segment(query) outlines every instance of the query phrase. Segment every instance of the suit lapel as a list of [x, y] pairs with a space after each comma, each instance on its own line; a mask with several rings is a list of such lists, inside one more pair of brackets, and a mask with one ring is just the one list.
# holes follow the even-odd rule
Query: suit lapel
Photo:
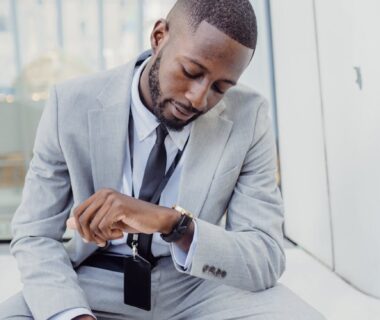
[[122, 182], [124, 164], [127, 147], [129, 149], [128, 132], [128, 127], [131, 99], [131, 87], [135, 66], [143, 61], [149, 56], [150, 52], [145, 52], [136, 60], [120, 68], [100, 93], [97, 98], [100, 104], [101, 108], [90, 110], [88, 114], [92, 172], [94, 179], [94, 189], [97, 191], [102, 188], [110, 188], [120, 190]]
[[[130, 101], [128, 97], [124, 97], [123, 101], [118, 102], [112, 106], [108, 105], [106, 108], [89, 110], [88, 115], [89, 129], [90, 149], [91, 165], [95, 192], [103, 188], [111, 188], [119, 191], [122, 184], [124, 157], [128, 141], [127, 136], [127, 132], [130, 107]], [[77, 232], [73, 240], [67, 245], [67, 249], [75, 266], [79, 265], [85, 258], [98, 249], [98, 246], [94, 243], [84, 243]], [[129, 87], [125, 85], [124, 90], [128, 93]]]
[[128, 141], [127, 136], [127, 131], [130, 106], [126, 105], [116, 107], [111, 110], [94, 110], [89, 112], [88, 118], [90, 125], [90, 142], [92, 170], [94, 181], [94, 189], [97, 191], [102, 188], [110, 188], [118, 190], [120, 186], [123, 170], [124, 157]]
[[230, 134], [232, 127], [232, 121], [221, 118], [220, 113], [224, 110], [225, 106], [222, 101], [215, 108], [205, 115], [200, 117], [194, 122], [186, 152], [181, 176], [178, 200], [178, 204], [198, 216], [201, 211], [210, 187], [214, 174]]

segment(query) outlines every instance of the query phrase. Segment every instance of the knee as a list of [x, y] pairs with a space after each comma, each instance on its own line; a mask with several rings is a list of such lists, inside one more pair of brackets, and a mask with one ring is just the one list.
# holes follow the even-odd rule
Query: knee
[[33, 319], [32, 315], [29, 309], [21, 292], [19, 292], [6, 300], [0, 303], [0, 320], [6, 320], [10, 319], [15, 320], [29, 320]]

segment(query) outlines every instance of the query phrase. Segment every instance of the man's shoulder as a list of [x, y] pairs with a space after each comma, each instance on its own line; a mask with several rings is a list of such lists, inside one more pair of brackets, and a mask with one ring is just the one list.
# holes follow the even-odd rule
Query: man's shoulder
[[258, 107], [266, 100], [262, 94], [248, 86], [240, 83], [228, 90], [225, 96], [225, 102], [228, 104], [240, 105], [243, 107], [253, 108]]
[[99, 72], [89, 75], [82, 76], [59, 83], [55, 87], [55, 92], [60, 116], [61, 120], [66, 120], [66, 117], [73, 118], [74, 115], [80, 121], [84, 121], [80, 116], [87, 116], [89, 110], [98, 109], [104, 107], [104, 103], [111, 105], [117, 104], [115, 102], [125, 101], [129, 91], [128, 87], [131, 81], [131, 76], [130, 67], [130, 63], [109, 70]]
[[126, 64], [104, 71], [102, 71], [86, 75], [78, 76], [78, 77], [66, 80], [56, 85], [57, 91], [63, 95], [70, 96], [68, 95], [89, 94], [93, 96], [99, 94], [106, 84], [110, 81], [116, 77], [120, 77], [126, 72], [128, 65]]
[[261, 107], [268, 108], [267, 100], [262, 94], [255, 90], [243, 84], [239, 84], [228, 90], [223, 100], [225, 105], [224, 114], [232, 120], [244, 119], [251, 118], [256, 116]]
[[127, 86], [129, 85], [132, 80], [133, 73], [136, 63], [143, 61], [150, 55], [150, 51], [145, 51], [137, 57], [120, 66], [104, 71], [97, 72], [89, 75], [82, 76], [62, 82], [56, 85], [57, 93], [66, 98], [76, 99], [78, 96], [83, 98], [96, 99], [105, 89], [109, 91], [109, 95], [119, 95], [123, 96]]

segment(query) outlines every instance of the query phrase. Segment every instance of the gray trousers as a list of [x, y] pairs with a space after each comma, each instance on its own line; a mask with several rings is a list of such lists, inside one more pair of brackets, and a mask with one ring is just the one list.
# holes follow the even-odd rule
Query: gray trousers
[[[189, 276], [176, 271], [170, 258], [162, 258], [153, 270], [152, 275], [152, 310], [148, 312], [123, 304], [123, 274], [106, 270], [86, 266], [80, 267], [77, 271], [80, 284], [86, 294], [92, 310], [99, 320], [118, 319], [146, 319], [169, 320], [192, 319], [213, 320], [234, 319], [275, 320], [321, 320], [325, 318], [284, 286], [280, 284], [270, 289], [260, 292], [254, 293], [219, 284], [218, 283]], [[0, 319], [24, 320], [33, 318], [21, 292], [0, 304]]]

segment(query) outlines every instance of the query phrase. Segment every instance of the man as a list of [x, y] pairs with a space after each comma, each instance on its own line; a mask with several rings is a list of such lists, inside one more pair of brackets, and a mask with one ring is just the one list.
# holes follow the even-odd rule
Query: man
[[[129, 64], [110, 71], [64, 83], [53, 88], [38, 130], [33, 159], [26, 179], [23, 200], [14, 218], [11, 249], [18, 262], [24, 285], [23, 292], [11, 298], [0, 307], [1, 319], [99, 319], [323, 319], [320, 315], [284, 287], [275, 283], [284, 270], [285, 260], [282, 239], [283, 216], [281, 198], [275, 181], [276, 163], [274, 141], [266, 102], [257, 94], [235, 84], [251, 60], [256, 46], [256, 21], [252, 7], [247, 0], [178, 0], [167, 19], [156, 22], [151, 37], [152, 53], [145, 53]], [[74, 214], [68, 224], [78, 231], [65, 249], [62, 238], [70, 212]], [[221, 223], [226, 212], [226, 224]]]

